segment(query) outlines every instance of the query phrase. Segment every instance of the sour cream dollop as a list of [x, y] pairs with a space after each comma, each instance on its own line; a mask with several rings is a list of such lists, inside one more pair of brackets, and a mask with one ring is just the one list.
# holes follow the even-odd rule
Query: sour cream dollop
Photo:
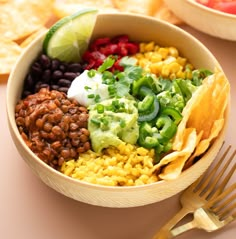
[[67, 97], [71, 99], [72, 98], [78, 101], [78, 103], [86, 107], [87, 107], [96, 103], [99, 101], [102, 101], [109, 98], [108, 86], [107, 85], [102, 83], [102, 74], [98, 72], [95, 72], [95, 73], [92, 77], [88, 75], [89, 70], [85, 70], [85, 71], [73, 80], [71, 85], [67, 93]]

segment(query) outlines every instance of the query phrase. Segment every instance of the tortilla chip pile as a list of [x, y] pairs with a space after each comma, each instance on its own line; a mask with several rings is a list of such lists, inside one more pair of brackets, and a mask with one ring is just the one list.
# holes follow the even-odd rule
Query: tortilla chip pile
[[47, 22], [51, 16], [51, 14], [53, 7], [53, 0], [45, 0], [41, 1], [33, 0], [24, 0], [20, 1], [10, 0], [0, 0], [0, 32], [1, 38], [0, 42], [1, 46], [0, 51], [0, 74], [7, 74], [11, 72], [12, 67], [17, 59], [21, 53], [23, 48], [20, 44], [21, 42], [33, 33], [44, 27]]
[[0, 42], [1, 47], [0, 50], [0, 75], [9, 74], [12, 68], [23, 49], [31, 43], [34, 38], [49, 27], [56, 21], [65, 16], [70, 15], [82, 8], [87, 7], [97, 7], [103, 12], [130, 12], [148, 15], [168, 21], [174, 24], [180, 23], [179, 19], [173, 15], [165, 5], [162, 0], [86, 0], [88, 1], [80, 0], [23, 0], [19, 1], [11, 0], [0, 0], [0, 33], [1, 37]]

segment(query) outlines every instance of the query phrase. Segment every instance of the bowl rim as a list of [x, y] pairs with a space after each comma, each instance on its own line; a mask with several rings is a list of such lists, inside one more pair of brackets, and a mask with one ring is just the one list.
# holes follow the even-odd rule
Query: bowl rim
[[218, 15], [224, 17], [232, 18], [232, 19], [236, 20], [236, 14], [232, 14], [220, 11], [221, 10], [218, 10], [211, 8], [199, 3], [194, 0], [183, 0], [185, 1], [194, 7], [196, 7], [202, 10], [202, 11], [211, 13], [213, 15]]
[[[57, 176], [66, 181], [70, 181], [71, 183], [78, 184], [83, 187], [97, 189], [101, 189], [107, 191], [111, 190], [111, 189], [115, 192], [129, 191], [136, 191], [142, 189], [155, 187], [159, 184], [168, 184], [169, 181], [163, 180], [158, 181], [150, 184], [139, 185], [135, 186], [109, 186], [97, 184], [94, 184], [73, 178], [66, 175], [54, 169], [43, 161], [32, 152], [20, 135], [15, 121], [13, 117], [8, 117], [14, 112], [9, 112], [9, 108], [12, 108], [12, 106], [9, 107], [10, 101], [8, 100], [10, 93], [10, 85], [12, 88], [15, 72], [14, 74], [15, 70], [19, 67], [18, 65], [35, 45], [42, 43], [43, 38], [48, 30], [46, 30], [43, 32], [28, 45], [24, 50], [14, 66], [12, 71], [9, 77], [7, 85], [7, 91], [6, 95], [7, 99], [7, 111], [8, 123], [10, 127], [11, 134], [15, 134], [14, 135], [22, 148], [28, 153], [33, 160], [43, 168], [53, 174]], [[179, 31], [183, 34], [188, 36], [202, 46], [213, 58], [218, 67], [222, 70], [217, 60], [214, 55], [210, 52], [208, 48], [202, 44], [200, 40], [199, 40], [189, 33], [178, 27], [162, 20], [156, 19], [155, 20], [151, 17], [140, 15], [142, 14], [124, 13], [98, 13], [101, 15], [107, 15], [105, 16], [114, 15], [129, 16], [146, 18], [150, 20], [159, 22], [161, 24], [166, 25]], [[200, 160], [189, 168], [180, 173], [181, 175], [185, 175], [193, 168], [198, 164]], [[221, 130], [220, 135], [224, 133], [226, 126]], [[209, 151], [202, 156], [204, 157]]]

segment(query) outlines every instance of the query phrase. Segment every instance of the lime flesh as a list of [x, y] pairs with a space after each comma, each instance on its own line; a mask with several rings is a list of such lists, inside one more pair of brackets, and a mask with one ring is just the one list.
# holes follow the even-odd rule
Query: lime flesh
[[46, 54], [50, 57], [65, 62], [80, 62], [83, 54], [86, 50], [88, 46], [91, 35], [95, 24], [98, 10], [89, 8], [88, 9], [84, 9], [70, 16], [64, 18], [60, 20], [50, 28], [48, 32], [45, 37], [43, 44], [43, 49]]

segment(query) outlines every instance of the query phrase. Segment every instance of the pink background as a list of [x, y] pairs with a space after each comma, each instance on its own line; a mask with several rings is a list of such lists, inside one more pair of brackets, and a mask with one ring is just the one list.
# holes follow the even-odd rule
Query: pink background
[[[7, 77], [0, 77], [0, 110], [1, 108], [0, 121], [1, 128], [0, 137], [1, 166], [0, 181], [0, 238], [7, 239], [67, 239], [71, 238], [88, 239], [151, 239], [153, 234], [173, 215], [177, 212], [180, 207], [179, 202], [179, 194], [173, 197], [158, 203], [141, 207], [124, 209], [117, 209], [98, 207], [78, 202], [64, 196], [49, 188], [35, 176], [26, 164], [21, 158], [13, 143], [8, 129], [6, 115], [6, 91]], [[181, 26], [186, 30], [191, 33], [209, 48], [221, 64], [231, 84], [231, 113], [228, 132], [227, 131], [226, 142], [235, 146], [236, 128], [235, 124], [236, 118], [236, 114], [235, 110], [236, 104], [236, 43], [215, 38], [199, 32], [187, 26]], [[235, 222], [217, 232], [209, 233], [199, 230], [192, 230], [178, 237], [185, 239], [226, 239], [235, 238], [236, 226]], [[236, 176], [235, 174], [232, 181], [236, 182]]]

